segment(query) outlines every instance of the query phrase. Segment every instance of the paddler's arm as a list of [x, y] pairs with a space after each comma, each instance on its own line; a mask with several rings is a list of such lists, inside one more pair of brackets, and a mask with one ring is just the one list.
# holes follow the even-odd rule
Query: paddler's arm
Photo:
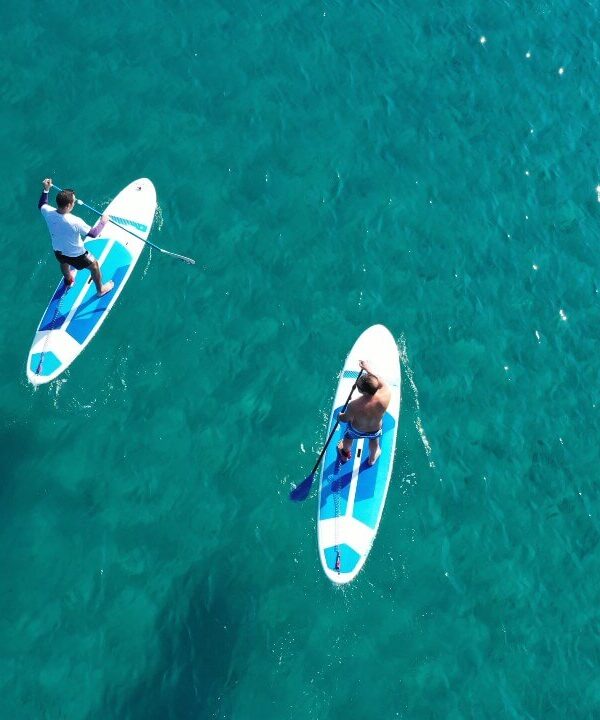
[[44, 204], [47, 204], [48, 200], [48, 196], [49, 190], [52, 185], [52, 181], [50, 178], [46, 178], [43, 182], [44, 187], [42, 193], [38, 202], [38, 209], [41, 209]]
[[109, 215], [105, 214], [101, 216], [100, 221], [93, 227], [87, 233], [86, 237], [95, 238], [100, 234], [109, 220]]
[[377, 379], [379, 386], [379, 390], [386, 386], [385, 381], [374, 372], [370, 366], [366, 361], [360, 360], [359, 365], [367, 374], [372, 376]]
[[376, 372], [375, 374], [367, 361], [361, 360], [359, 362], [359, 367], [363, 370], [368, 374], [377, 377]]
[[348, 423], [346, 422], [351, 422], [353, 415], [352, 408], [354, 400], [349, 404], [345, 412], [340, 413], [338, 417], [338, 421]]

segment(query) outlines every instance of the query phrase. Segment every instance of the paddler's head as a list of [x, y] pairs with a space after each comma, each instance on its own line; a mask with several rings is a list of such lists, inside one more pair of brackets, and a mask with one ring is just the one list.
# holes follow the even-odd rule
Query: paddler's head
[[369, 374], [363, 374], [358, 380], [356, 386], [360, 393], [367, 394], [373, 396], [379, 388], [379, 382], [377, 378], [373, 375]]
[[56, 196], [56, 202], [58, 210], [64, 213], [72, 210], [75, 204], [76, 199], [74, 190], [70, 189], [65, 189], [58, 192]]

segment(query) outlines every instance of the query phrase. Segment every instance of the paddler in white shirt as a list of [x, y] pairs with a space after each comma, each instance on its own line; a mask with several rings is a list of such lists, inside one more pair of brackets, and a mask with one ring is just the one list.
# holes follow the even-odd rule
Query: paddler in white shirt
[[38, 206], [46, 222], [51, 236], [54, 253], [60, 265], [67, 288], [74, 284], [74, 276], [70, 268], [78, 270], [89, 269], [99, 297], [108, 293], [114, 288], [114, 282], [111, 280], [103, 284], [101, 271], [97, 260], [85, 247], [83, 241], [84, 237], [96, 238], [109, 220], [109, 216], [105, 214], [95, 226], [91, 227], [77, 216], [72, 214], [76, 201], [75, 192], [70, 189], [61, 190], [57, 194], [56, 199], [57, 209], [48, 204], [48, 194], [52, 184], [52, 178], [46, 178], [43, 182], [43, 191], [39, 201]]

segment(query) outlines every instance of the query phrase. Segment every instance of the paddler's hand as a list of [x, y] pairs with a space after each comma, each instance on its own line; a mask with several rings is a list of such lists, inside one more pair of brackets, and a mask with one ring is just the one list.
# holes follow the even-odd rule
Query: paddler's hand
[[104, 224], [105, 224], [110, 220], [110, 216], [107, 214], [103, 214], [101, 217], [100, 221]]
[[368, 363], [366, 361], [360, 360], [359, 363], [359, 367], [363, 370], [368, 374], [373, 374], [369, 367]]
[[49, 191], [52, 186], [52, 180], [51, 178], [47, 178], [43, 180], [44, 192], [49, 192]]

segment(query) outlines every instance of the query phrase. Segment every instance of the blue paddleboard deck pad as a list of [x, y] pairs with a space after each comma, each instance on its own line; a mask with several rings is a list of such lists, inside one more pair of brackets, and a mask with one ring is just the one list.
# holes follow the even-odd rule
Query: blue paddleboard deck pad
[[[388, 383], [392, 392], [391, 402], [382, 420], [381, 455], [373, 466], [369, 465], [369, 439], [353, 440], [351, 460], [340, 463], [337, 446], [345, 434], [346, 424], [340, 423], [324, 456], [320, 479], [318, 517], [317, 521], [319, 553], [324, 572], [334, 583], [341, 584], [351, 581], [361, 569], [373, 544], [380, 522], [392, 473], [401, 401], [399, 353], [394, 338], [384, 326], [376, 325], [369, 328], [359, 337], [347, 358], [339, 380], [329, 427], [330, 433], [360, 371], [359, 360], [366, 360], [374, 371]], [[356, 389], [351, 399], [360, 397]]]
[[[27, 362], [27, 378], [35, 385], [50, 382], [60, 375], [75, 359], [91, 340], [106, 318], [128, 279], [143, 249], [151, 228], [156, 207], [156, 192], [150, 180], [140, 179], [131, 183], [118, 194], [105, 210], [117, 225], [108, 222], [99, 237], [85, 242], [85, 247], [98, 261], [102, 272], [103, 282], [113, 281], [114, 287], [110, 292], [99, 297], [88, 270], [73, 271], [76, 280], [69, 289], [61, 279], [38, 326]], [[122, 228], [126, 229], [136, 234], [137, 238]]]

